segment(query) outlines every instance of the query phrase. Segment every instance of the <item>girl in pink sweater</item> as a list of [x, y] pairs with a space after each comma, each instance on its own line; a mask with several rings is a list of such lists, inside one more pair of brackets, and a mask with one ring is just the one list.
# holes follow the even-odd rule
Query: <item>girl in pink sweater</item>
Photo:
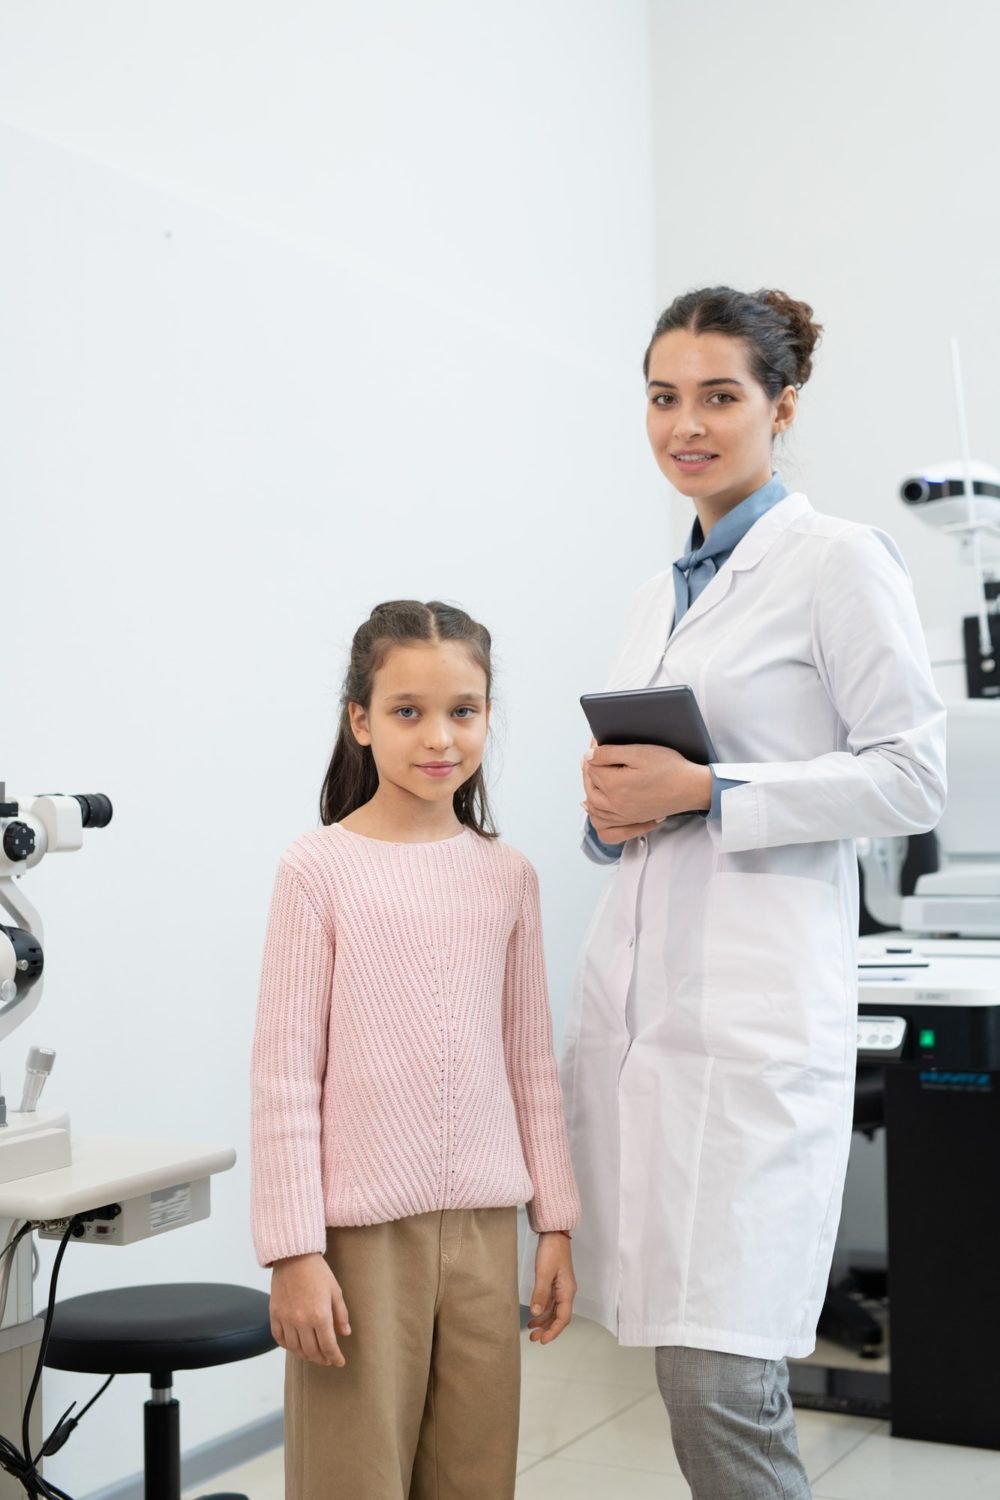
[[538, 1239], [530, 1337], [545, 1345], [567, 1325], [575, 1292], [569, 1238], [579, 1207], [566, 1141], [545, 984], [536, 875], [527, 859], [495, 837], [482, 769], [490, 710], [490, 637], [468, 614], [443, 604], [399, 601], [378, 606], [354, 637], [337, 741], [320, 800], [323, 829], [298, 838], [280, 861], [268, 927], [253, 1057], [252, 1157], [253, 1233], [260, 1263], [272, 1267], [271, 1323], [286, 1360], [286, 1495], [288, 1500], [505, 1500], [514, 1495], [519, 1377], [516, 1205], [524, 1201]]

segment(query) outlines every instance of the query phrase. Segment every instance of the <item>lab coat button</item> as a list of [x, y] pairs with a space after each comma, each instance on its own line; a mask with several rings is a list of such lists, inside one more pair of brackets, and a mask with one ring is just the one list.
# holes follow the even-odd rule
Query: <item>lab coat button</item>
[[634, 947], [635, 939], [634, 934], [628, 938], [628, 946], [630, 949]]

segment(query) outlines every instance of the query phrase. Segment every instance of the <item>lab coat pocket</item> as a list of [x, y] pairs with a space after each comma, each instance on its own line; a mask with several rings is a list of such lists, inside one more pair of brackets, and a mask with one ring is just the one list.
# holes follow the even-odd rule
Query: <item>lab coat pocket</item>
[[843, 914], [836, 885], [799, 875], [721, 871], [714, 875], [709, 886], [703, 956], [704, 1031], [709, 1053], [717, 1057], [799, 1065], [824, 1071], [844, 1067], [846, 1026], [852, 1019], [853, 990], [847, 984]]

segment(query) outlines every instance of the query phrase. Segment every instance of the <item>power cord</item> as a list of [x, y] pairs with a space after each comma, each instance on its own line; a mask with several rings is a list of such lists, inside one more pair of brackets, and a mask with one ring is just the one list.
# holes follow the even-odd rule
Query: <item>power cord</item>
[[[0, 1434], [0, 1468], [18, 1480], [33, 1500], [73, 1500], [68, 1494], [39, 1473], [37, 1465], [41, 1458], [55, 1453], [64, 1445], [84, 1415], [109, 1386], [114, 1376], [110, 1376], [74, 1419], [71, 1415], [75, 1402], [68, 1408], [34, 1456], [30, 1452], [30, 1419], [48, 1348], [56, 1303], [57, 1283], [62, 1260], [71, 1236], [94, 1214], [81, 1214], [71, 1218], [59, 1243], [52, 1269], [48, 1299], [39, 1351], [22, 1418], [22, 1446], [21, 1451], [8, 1439]], [[26, 1222], [0, 1251], [0, 1259], [10, 1257], [23, 1236], [35, 1226]], [[10, 1263], [8, 1258], [4, 1271], [8, 1272]]]

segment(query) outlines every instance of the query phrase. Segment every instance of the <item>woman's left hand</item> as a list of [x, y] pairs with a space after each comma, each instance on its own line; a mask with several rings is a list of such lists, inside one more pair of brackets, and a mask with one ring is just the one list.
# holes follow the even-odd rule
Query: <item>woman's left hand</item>
[[584, 806], [599, 836], [606, 842], [622, 841], [644, 831], [672, 814], [710, 809], [713, 781], [709, 768], [690, 761], [675, 751], [661, 746], [635, 745], [631, 746], [594, 746], [583, 759], [583, 770], [586, 795]]

